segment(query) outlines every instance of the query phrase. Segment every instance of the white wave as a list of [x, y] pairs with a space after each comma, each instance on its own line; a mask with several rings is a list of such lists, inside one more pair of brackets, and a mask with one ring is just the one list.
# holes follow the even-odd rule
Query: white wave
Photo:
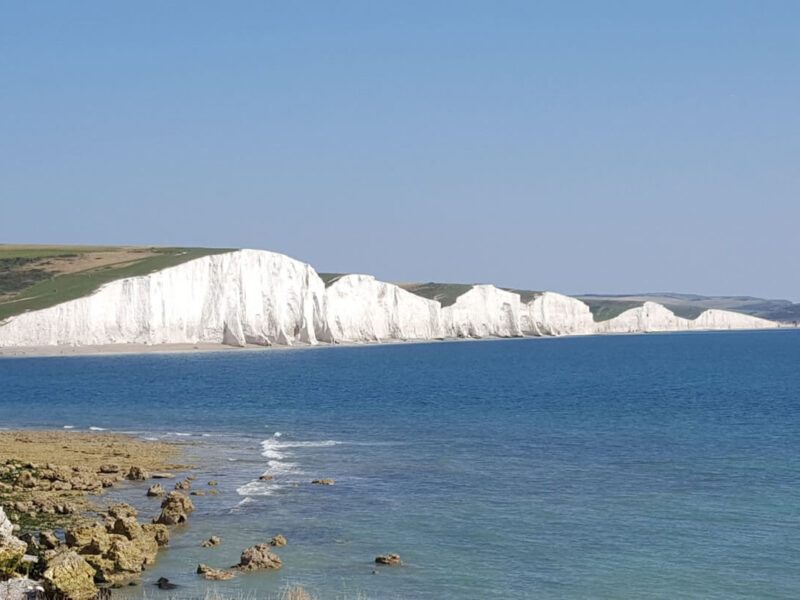
[[331, 446], [340, 445], [344, 443], [340, 441], [334, 440], [326, 440], [322, 441], [306, 441], [288, 442], [284, 442], [280, 443], [277, 447], [282, 448], [307, 447], [327, 447]]
[[260, 481], [253, 481], [239, 487], [236, 491], [241, 496], [265, 496], [272, 495], [275, 486], [269, 486]]
[[107, 428], [95, 427], [96, 426], [91, 426], [90, 425], [89, 430], [94, 431], [107, 431]]
[[156, 437], [145, 437], [144, 440], [149, 441], [157, 441], [160, 439]]
[[72, 425], [65, 425], [64, 424], [63, 429], [73, 429], [76, 427]]

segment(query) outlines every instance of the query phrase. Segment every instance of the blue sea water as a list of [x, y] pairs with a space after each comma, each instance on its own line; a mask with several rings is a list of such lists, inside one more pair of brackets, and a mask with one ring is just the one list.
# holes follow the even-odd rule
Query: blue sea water
[[[322, 598], [437, 599], [537, 598], [544, 599], [799, 598], [800, 594], [800, 331], [776, 331], [463, 342], [227, 353], [0, 359], [0, 427], [102, 429], [185, 443], [183, 460], [197, 465], [196, 490], [216, 478], [221, 495], [193, 497], [197, 509], [138, 587], [120, 592], [121, 597], [167, 597], [152, 584], [161, 575], [180, 585], [171, 595], [194, 598], [210, 588], [254, 598], [275, 594], [288, 582], [301, 583]], [[224, 567], [236, 563], [241, 549], [281, 532], [290, 542], [278, 551], [285, 565], [280, 572], [247, 574], [230, 582], [206, 583], [193, 573], [198, 562]], [[158, 501], [144, 498], [145, 484], [129, 484], [109, 494], [135, 503], [145, 516], [158, 513]], [[399, 552], [407, 566], [373, 571], [376, 554]], [[215, 533], [223, 539], [220, 548], [200, 549], [200, 542]], [[318, 476], [336, 479], [334, 487], [309, 484]], [[258, 482], [262, 472], [275, 475], [273, 482]]]

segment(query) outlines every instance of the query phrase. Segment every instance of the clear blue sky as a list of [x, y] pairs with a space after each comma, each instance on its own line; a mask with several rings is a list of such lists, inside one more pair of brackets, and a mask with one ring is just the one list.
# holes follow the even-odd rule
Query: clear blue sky
[[800, 3], [787, 1], [541, 2], [324, 1], [312, 2], [24, 2], [0, 3], [0, 241], [8, 242], [184, 245], [267, 248], [308, 261], [321, 271], [368, 272], [386, 280], [482, 282], [571, 293], [673, 291], [800, 298]]

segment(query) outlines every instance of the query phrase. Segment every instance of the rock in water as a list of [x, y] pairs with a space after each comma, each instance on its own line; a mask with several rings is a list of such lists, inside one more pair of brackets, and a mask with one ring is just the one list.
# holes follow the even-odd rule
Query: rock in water
[[235, 575], [235, 571], [224, 570], [211, 567], [202, 563], [197, 566], [197, 573], [203, 575], [204, 578], [208, 580], [215, 580], [219, 581], [232, 579]]
[[150, 497], [157, 497], [165, 495], [165, 491], [161, 484], [155, 484], [150, 486], [148, 490], [146, 495]]
[[270, 547], [266, 544], [260, 544], [244, 550], [241, 555], [240, 563], [231, 568], [243, 571], [248, 571], [266, 569], [278, 569], [282, 568], [282, 563], [279, 557], [275, 554], [271, 552]]
[[177, 586], [171, 583], [166, 577], [161, 577], [157, 580], [156, 584], [159, 589], [166, 590], [171, 590], [176, 588]]
[[316, 479], [311, 482], [312, 484], [325, 485], [334, 485], [334, 480], [332, 479], [327, 478], [325, 479]]
[[176, 491], [172, 491], [167, 496], [161, 505], [162, 511], [160, 515], [154, 519], [154, 523], [168, 525], [182, 524], [188, 522], [188, 516], [194, 509], [193, 504], [188, 496]]
[[380, 564], [391, 566], [402, 566], [402, 562], [398, 554], [390, 554], [388, 555], [381, 555], [375, 558], [375, 563]]
[[45, 531], [40, 532], [39, 541], [42, 548], [49, 549], [53, 549], [57, 548], [60, 542], [53, 532], [45, 530]]
[[282, 534], [278, 534], [270, 540], [269, 545], [275, 547], [281, 547], [286, 546], [287, 542], [285, 538]]
[[220, 538], [216, 536], [212, 536], [207, 540], [201, 543], [202, 547], [207, 547], [205, 548], [217, 546], [220, 544]]
[[62, 594], [71, 600], [92, 600], [98, 593], [98, 589], [94, 584], [95, 570], [82, 557], [72, 550], [67, 550], [57, 553], [51, 557], [43, 575], [43, 579], [47, 588], [51, 593]]
[[127, 477], [128, 480], [137, 481], [146, 481], [149, 477], [148, 473], [140, 467], [136, 466], [132, 466], [129, 470]]

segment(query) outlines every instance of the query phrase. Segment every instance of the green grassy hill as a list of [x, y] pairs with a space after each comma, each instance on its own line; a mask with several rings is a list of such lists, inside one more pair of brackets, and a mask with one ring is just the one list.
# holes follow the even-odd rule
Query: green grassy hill
[[161, 247], [46, 246], [25, 245], [0, 245], [0, 320], [31, 310], [37, 310], [90, 294], [102, 285], [111, 281], [127, 277], [143, 275], [208, 255], [231, 251], [225, 249]]

